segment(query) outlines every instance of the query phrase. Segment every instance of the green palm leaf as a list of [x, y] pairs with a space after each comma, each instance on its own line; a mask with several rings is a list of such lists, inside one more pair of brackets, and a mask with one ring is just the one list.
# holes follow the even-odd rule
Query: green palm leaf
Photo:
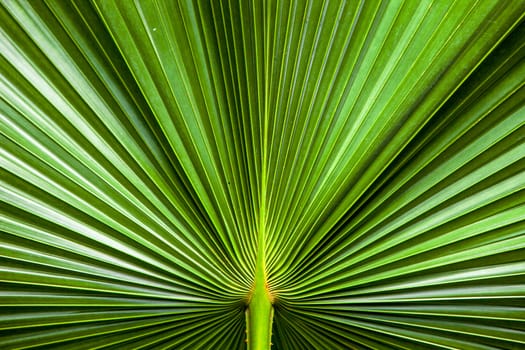
[[525, 29], [523, 1], [155, 1], [17, 1], [0, 2], [0, 344], [2, 349], [238, 349], [304, 349], [520, 349], [525, 343]]

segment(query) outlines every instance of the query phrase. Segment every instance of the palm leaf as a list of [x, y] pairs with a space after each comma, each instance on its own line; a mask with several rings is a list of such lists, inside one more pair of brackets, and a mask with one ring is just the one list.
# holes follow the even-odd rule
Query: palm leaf
[[525, 89], [525, 3], [520, 1], [159, 1], [18, 1], [3, 1], [0, 11], [0, 343], [2, 348], [114, 349], [267, 349], [317, 349], [517, 349], [525, 343]]

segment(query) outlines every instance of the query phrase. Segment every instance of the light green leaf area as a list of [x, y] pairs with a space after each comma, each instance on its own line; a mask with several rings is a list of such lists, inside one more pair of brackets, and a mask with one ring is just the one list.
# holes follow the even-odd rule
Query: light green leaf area
[[521, 349], [525, 347], [525, 24], [525, 1], [335, 0], [248, 1], [160, 0], [0, 0], [0, 349], [440, 349]]

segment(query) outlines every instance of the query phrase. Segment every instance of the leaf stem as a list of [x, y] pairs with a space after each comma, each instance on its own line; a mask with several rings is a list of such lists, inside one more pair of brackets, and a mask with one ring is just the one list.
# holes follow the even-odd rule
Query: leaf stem
[[259, 242], [256, 267], [254, 286], [246, 313], [248, 350], [268, 350], [271, 346], [271, 336], [273, 316], [273, 308], [272, 304], [273, 298], [268, 288], [266, 277], [264, 251], [264, 242]]

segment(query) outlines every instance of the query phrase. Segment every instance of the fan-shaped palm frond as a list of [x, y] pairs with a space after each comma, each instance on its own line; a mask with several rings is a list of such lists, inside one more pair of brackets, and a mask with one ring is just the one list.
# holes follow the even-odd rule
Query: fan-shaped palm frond
[[0, 339], [1, 349], [242, 349], [306, 349], [518, 349], [525, 344], [525, 39], [524, 1], [313, 1], [231, 1], [3, 0], [0, 7]]

